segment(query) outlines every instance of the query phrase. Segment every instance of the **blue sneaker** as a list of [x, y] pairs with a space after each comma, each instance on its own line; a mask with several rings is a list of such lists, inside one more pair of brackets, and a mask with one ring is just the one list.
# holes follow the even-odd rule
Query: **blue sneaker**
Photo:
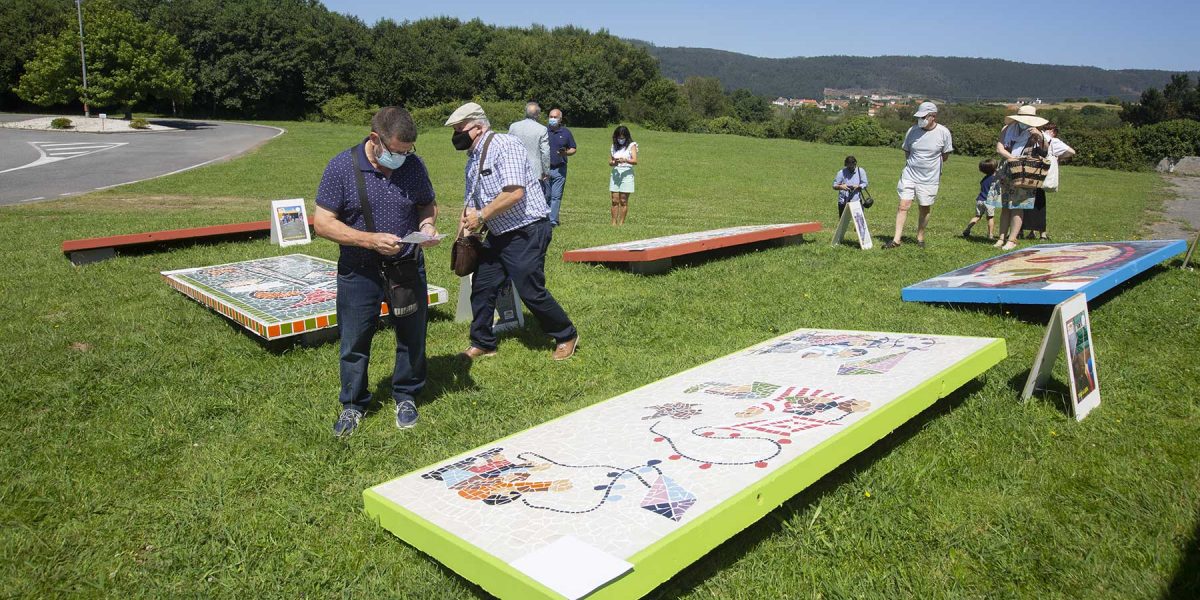
[[412, 427], [417, 423], [419, 416], [415, 403], [411, 400], [404, 400], [396, 403], [396, 427], [403, 429]]
[[333, 426], [333, 432], [335, 437], [342, 438], [349, 437], [354, 432], [364, 414], [355, 408], [345, 408], [339, 415]]

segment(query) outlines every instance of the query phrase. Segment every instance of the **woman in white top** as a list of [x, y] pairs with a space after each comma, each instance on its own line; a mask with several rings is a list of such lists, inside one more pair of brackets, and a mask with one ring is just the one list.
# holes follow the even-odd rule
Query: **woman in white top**
[[1006, 124], [996, 145], [996, 151], [1007, 161], [1000, 167], [1001, 177], [1002, 209], [999, 226], [999, 238], [995, 245], [1005, 250], [1010, 250], [1016, 247], [1025, 210], [1034, 208], [1037, 193], [1034, 189], [1020, 188], [1010, 185], [1011, 179], [1008, 174], [1007, 163], [1032, 152], [1044, 152], [1044, 138], [1037, 128], [1047, 124], [1047, 120], [1036, 115], [1036, 108], [1030, 105], [1020, 106], [1016, 115], [1006, 116]]
[[628, 128], [621, 124], [613, 131], [609, 165], [612, 167], [610, 182], [612, 225], [623, 225], [628, 211], [628, 198], [635, 190], [633, 166], [638, 163], [638, 145], [633, 140]]
[[[1023, 230], [1028, 232], [1026, 239], [1039, 239], [1048, 241], [1051, 239], [1047, 232], [1046, 219], [1046, 189], [1037, 189], [1035, 206], [1032, 211], [1025, 211], [1025, 218], [1023, 222]], [[1047, 123], [1040, 128], [1046, 140], [1049, 155], [1059, 163], [1065, 162], [1075, 155], [1075, 150], [1058, 138], [1058, 127], [1052, 123]]]

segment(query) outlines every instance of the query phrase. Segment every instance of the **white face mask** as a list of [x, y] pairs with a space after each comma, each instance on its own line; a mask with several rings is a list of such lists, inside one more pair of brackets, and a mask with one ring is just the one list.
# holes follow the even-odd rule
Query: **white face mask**
[[928, 117], [924, 117], [917, 120], [917, 127], [924, 129], [928, 127], [930, 121]]

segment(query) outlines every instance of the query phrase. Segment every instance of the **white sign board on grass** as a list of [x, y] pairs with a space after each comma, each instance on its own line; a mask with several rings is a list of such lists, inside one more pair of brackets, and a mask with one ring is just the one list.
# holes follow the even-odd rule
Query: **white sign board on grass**
[[865, 212], [858, 200], [847, 202], [841, 216], [832, 238], [832, 246], [840, 245], [851, 222], [853, 222], [855, 231], [859, 241], [860, 249], [871, 249], [873, 245], [865, 216]]
[[271, 242], [283, 247], [310, 243], [311, 239], [304, 200], [302, 198], [271, 201]]
[[1061, 347], [1066, 351], [1067, 369], [1071, 395], [1069, 404], [1076, 420], [1083, 420], [1100, 402], [1100, 393], [1094, 346], [1085, 294], [1076, 294], [1056, 306], [1040, 348], [1023, 390], [1022, 399], [1028, 399], [1036, 389], [1042, 389], [1050, 374]]

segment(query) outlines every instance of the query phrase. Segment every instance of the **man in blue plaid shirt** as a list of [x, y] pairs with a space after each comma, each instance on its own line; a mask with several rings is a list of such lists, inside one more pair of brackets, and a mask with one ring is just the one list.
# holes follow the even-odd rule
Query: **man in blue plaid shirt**
[[544, 332], [554, 338], [556, 346], [552, 356], [556, 360], [564, 360], [573, 356], [578, 340], [578, 333], [567, 314], [545, 287], [544, 263], [552, 231], [548, 217], [549, 209], [538, 177], [533, 173], [525, 147], [517, 137], [493, 132], [481, 106], [471, 101], [455, 110], [445, 124], [454, 128], [452, 141], [456, 149], [468, 152], [465, 174], [464, 208], [459, 227], [476, 232], [487, 229], [476, 272], [473, 277], [471, 295], [473, 318], [470, 334], [471, 344], [463, 354], [472, 359], [495, 355], [497, 342], [492, 326], [499, 287], [510, 278], [522, 301], [539, 321]]

